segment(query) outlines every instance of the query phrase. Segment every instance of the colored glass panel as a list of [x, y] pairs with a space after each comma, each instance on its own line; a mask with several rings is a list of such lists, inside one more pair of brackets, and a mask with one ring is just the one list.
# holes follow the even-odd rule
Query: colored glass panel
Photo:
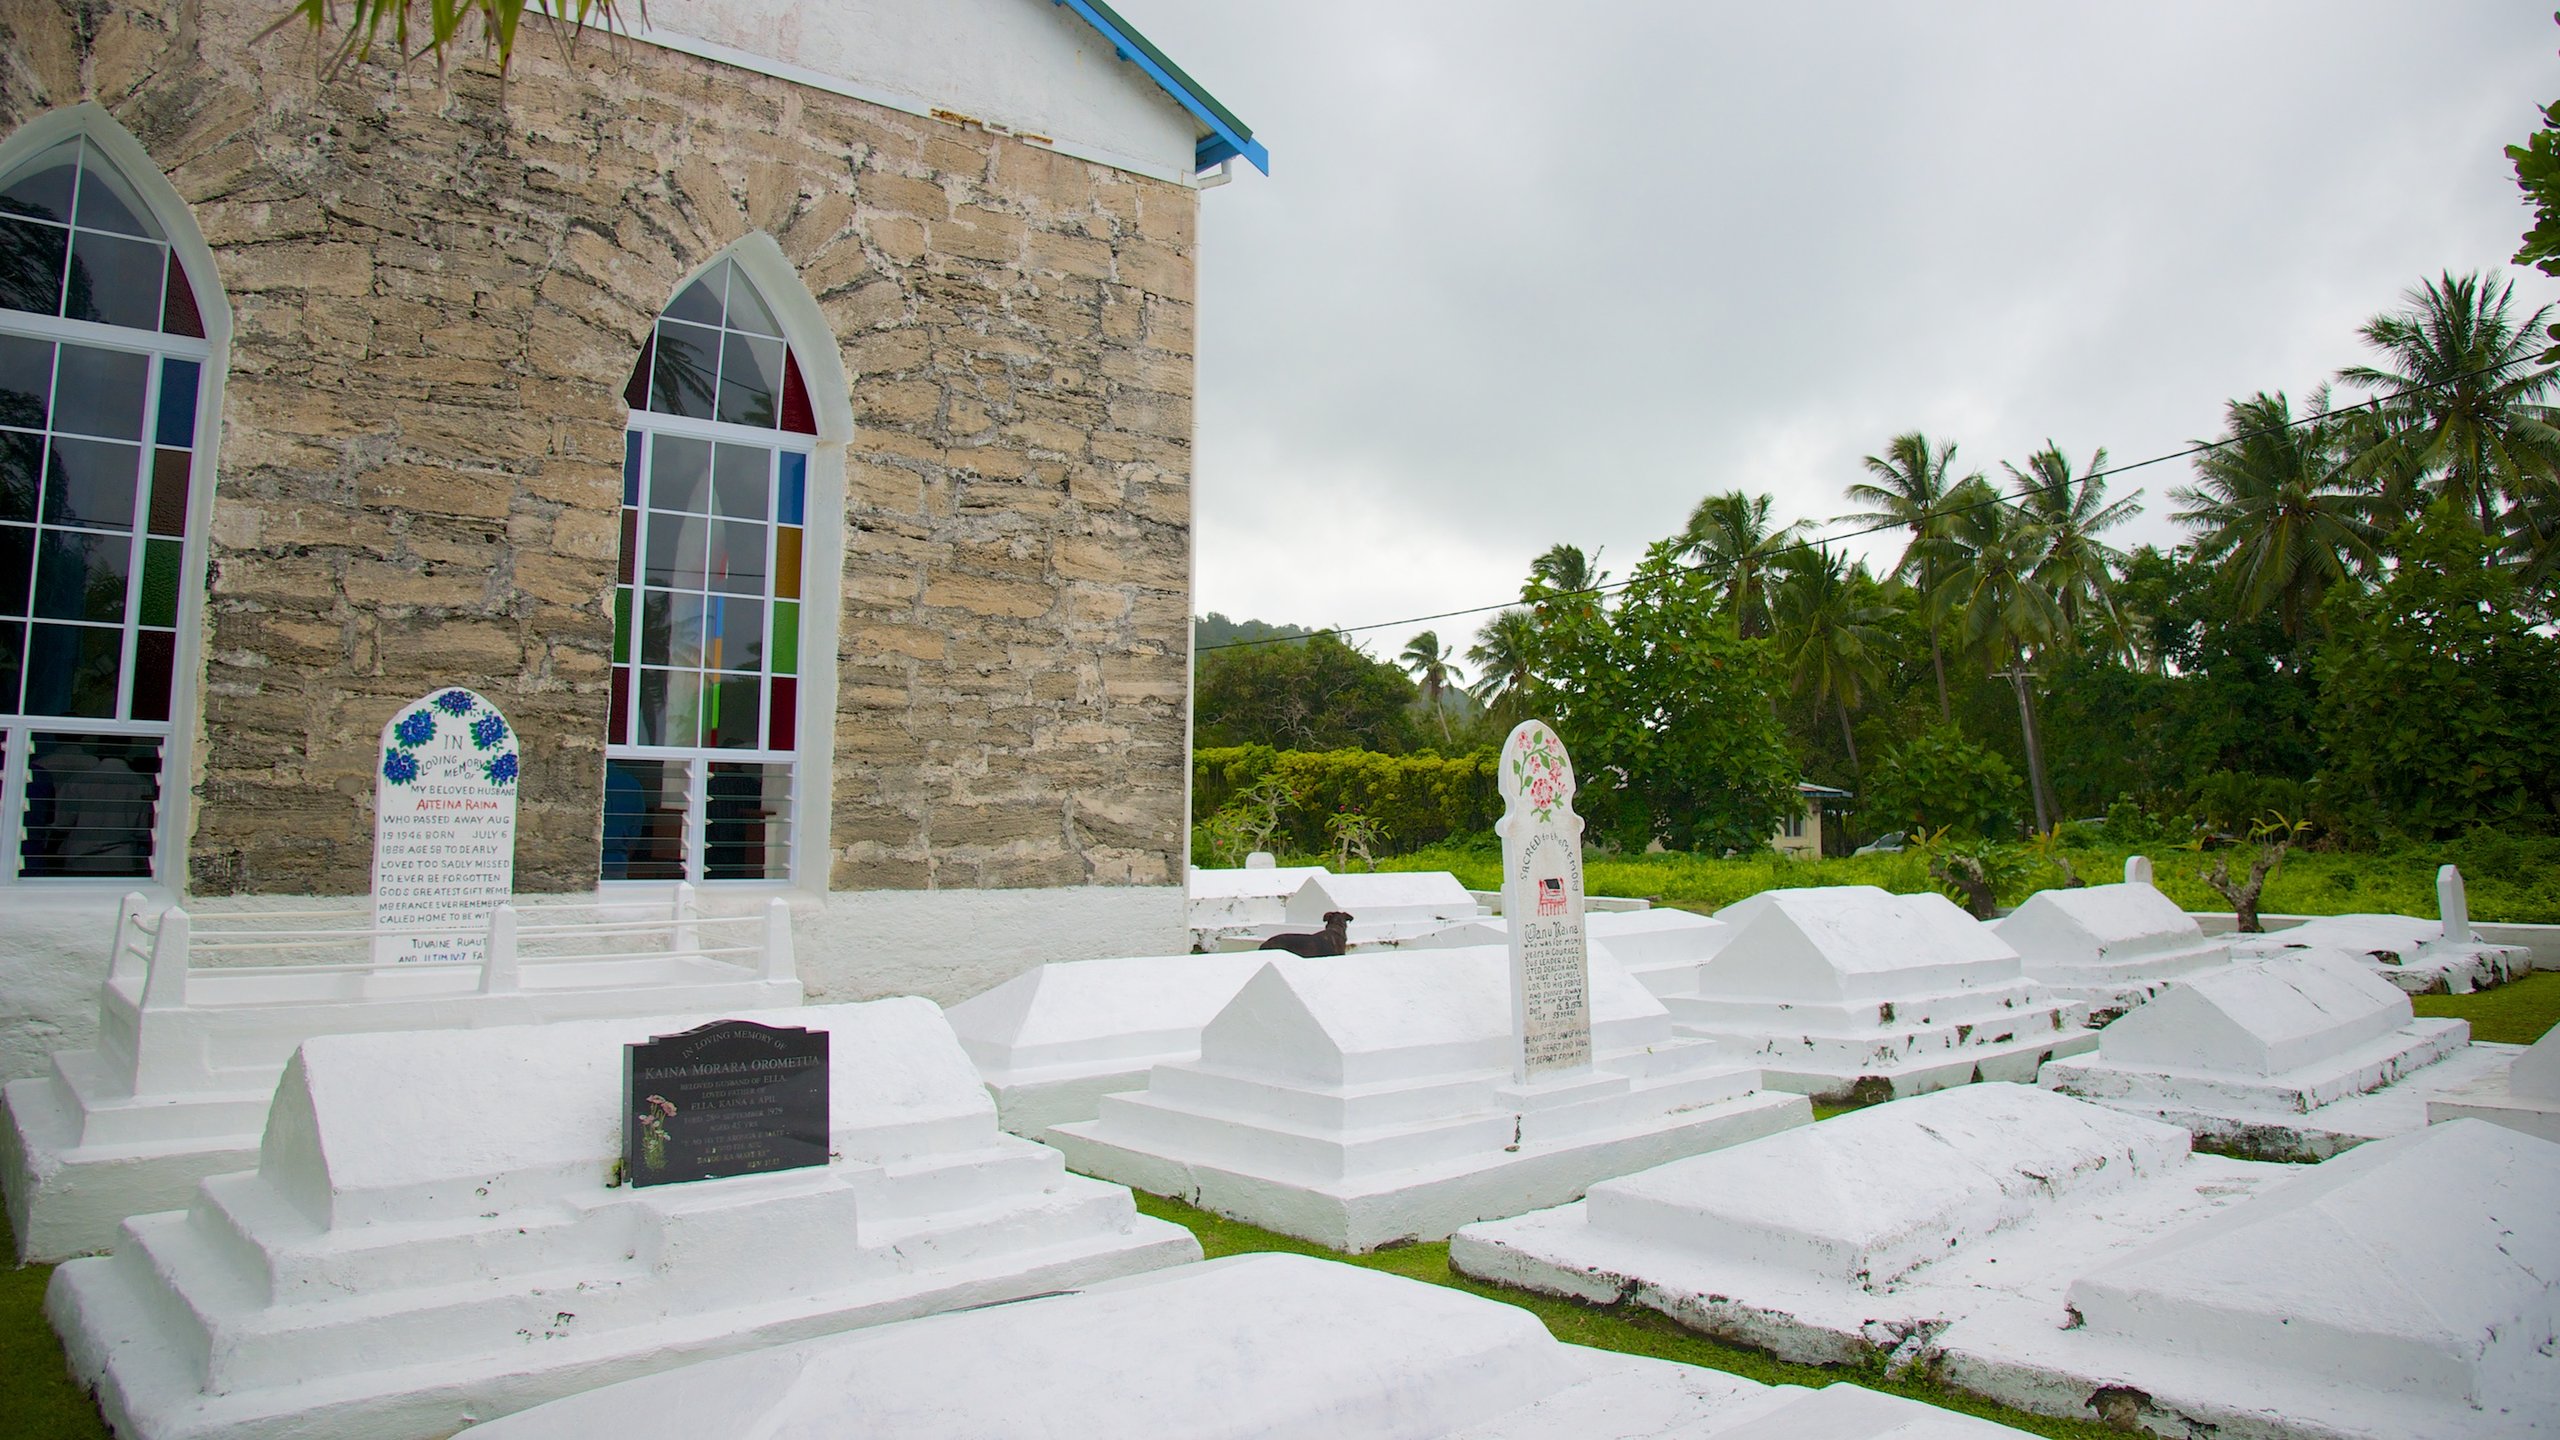
[[165, 721], [170, 718], [175, 654], [175, 636], [172, 632], [147, 630], [137, 633], [135, 672], [129, 719]]
[[775, 538], [774, 593], [778, 598], [801, 599], [802, 542], [803, 530], [797, 526], [778, 527]]
[[178, 602], [181, 541], [155, 538], [146, 541], [139, 620], [144, 626], [175, 627]]
[[804, 521], [807, 457], [799, 452], [785, 451], [779, 453], [779, 476], [777, 520], [785, 525], [802, 525]]
[[627, 431], [623, 497], [622, 504], [632, 508], [640, 505], [640, 488], [642, 465], [642, 448], [640, 431]]
[[797, 680], [788, 676], [778, 676], [771, 681], [770, 732], [767, 748], [779, 751], [796, 749]]
[[614, 617], [615, 625], [612, 658], [616, 665], [627, 665], [631, 657], [630, 649], [633, 596], [631, 587], [627, 583], [616, 588], [614, 602]]
[[799, 605], [796, 601], [778, 600], [774, 604], [771, 672], [777, 675], [796, 676], [798, 671]]
[[148, 529], [153, 535], [180, 536], [185, 533], [191, 471], [191, 451], [162, 449], [154, 457], [148, 516]]
[[621, 744], [630, 743], [632, 671], [628, 665], [617, 665], [612, 669], [608, 743]]
[[160, 327], [165, 333], [205, 339], [205, 330], [196, 298], [183, 266], [173, 254], [168, 265]]
[[645, 340], [631, 376], [627, 382], [624, 396], [628, 410], [636, 412], [648, 409], [649, 384], [654, 362], [655, 335], [653, 326], [652, 335]]
[[621, 516], [621, 538], [619, 548], [617, 582], [626, 585], [633, 583], [639, 544], [640, 511], [625, 508]]
[[163, 361], [155, 440], [160, 446], [191, 449], [195, 431], [198, 392], [200, 387], [201, 367], [194, 361], [167, 359]]
[[813, 410], [808, 389], [794, 355], [786, 351], [785, 360], [780, 428], [794, 433], [816, 435]]

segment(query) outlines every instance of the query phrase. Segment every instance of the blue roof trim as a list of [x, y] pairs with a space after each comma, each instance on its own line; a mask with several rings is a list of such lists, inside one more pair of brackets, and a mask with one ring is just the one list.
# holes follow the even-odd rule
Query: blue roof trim
[[1116, 57], [1137, 66], [1210, 132], [1197, 141], [1194, 171], [1205, 171], [1239, 155], [1267, 176], [1271, 172], [1267, 150], [1246, 127], [1233, 122], [1218, 103], [1162, 57], [1159, 51], [1105, 6], [1098, 6], [1090, 0], [1051, 0], [1073, 11], [1113, 44]]

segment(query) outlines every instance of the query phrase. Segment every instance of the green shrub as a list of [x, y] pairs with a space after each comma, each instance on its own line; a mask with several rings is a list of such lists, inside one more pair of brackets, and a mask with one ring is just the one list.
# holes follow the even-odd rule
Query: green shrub
[[2003, 758], [1965, 739], [1954, 726], [1932, 728], [1888, 753], [1871, 779], [1861, 819], [1874, 830], [1904, 829], [1916, 835], [1942, 830], [1957, 836], [2004, 837], [2016, 833], [2024, 789], [2019, 777]]
[[1283, 796], [1272, 844], [1300, 856], [1334, 849], [1333, 817], [1348, 813], [1364, 817], [1373, 827], [1382, 853], [1397, 853], [1478, 832], [1489, 833], [1500, 811], [1491, 751], [1451, 758], [1430, 754], [1390, 755], [1360, 750], [1301, 752], [1256, 745], [1195, 751], [1193, 813], [1214, 819], [1258, 785], [1274, 786]]

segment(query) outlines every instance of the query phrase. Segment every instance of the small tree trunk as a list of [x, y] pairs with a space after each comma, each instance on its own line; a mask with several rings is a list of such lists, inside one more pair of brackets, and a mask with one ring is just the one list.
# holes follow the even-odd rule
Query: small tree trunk
[[1861, 769], [1849, 715], [1844, 702], [1834, 701], [1849, 762], [1852, 768], [1853, 785], [1861, 783]]
[[1951, 707], [1943, 655], [1936, 625], [1931, 626], [1931, 654], [1942, 724], [1951, 724]]
[[2053, 804], [2045, 771], [2038, 728], [2024, 658], [2020, 657], [2014, 661], [2009, 673], [2020, 709], [2023, 741], [2029, 770], [2031, 796], [2035, 810], [2037, 828], [2041, 833], [2054, 829]]
[[2250, 934], [2263, 933], [2264, 928], [2258, 916], [2258, 906], [2265, 879], [2282, 858], [2290, 842], [2290, 836], [2274, 839], [2253, 862], [2245, 882], [2233, 884], [2229, 872], [2229, 852], [2218, 854], [2213, 870], [2200, 877], [2234, 907], [2236, 931]]

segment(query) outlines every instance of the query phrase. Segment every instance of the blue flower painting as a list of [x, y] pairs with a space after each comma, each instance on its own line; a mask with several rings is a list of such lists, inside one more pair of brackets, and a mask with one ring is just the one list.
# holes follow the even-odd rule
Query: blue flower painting
[[433, 739], [436, 733], [436, 722], [433, 714], [424, 709], [412, 713], [401, 720], [394, 729], [394, 736], [402, 746], [415, 748]]
[[469, 715], [475, 707], [474, 698], [466, 691], [454, 689], [441, 693], [431, 703], [448, 714], [457, 717]]
[[491, 749], [503, 740], [508, 733], [506, 723], [493, 710], [470, 722], [470, 735], [475, 747], [483, 751]]
[[492, 785], [503, 786], [514, 783], [518, 777], [519, 766], [517, 753], [510, 751], [485, 762], [484, 774]]
[[419, 772], [418, 762], [414, 756], [404, 749], [386, 749], [382, 770], [385, 779], [395, 785], [407, 785], [415, 780]]

